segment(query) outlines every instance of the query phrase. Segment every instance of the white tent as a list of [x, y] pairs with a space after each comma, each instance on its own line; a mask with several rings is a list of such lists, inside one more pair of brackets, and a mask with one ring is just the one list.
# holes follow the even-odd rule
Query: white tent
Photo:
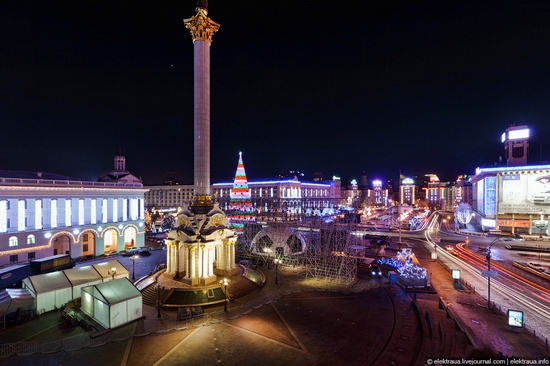
[[65, 304], [73, 299], [71, 284], [63, 271], [58, 271], [39, 275], [31, 276], [23, 280], [23, 288], [28, 290], [31, 295], [35, 298], [37, 312], [42, 313], [63, 307]]
[[125, 324], [142, 317], [142, 293], [126, 278], [122, 278], [111, 281], [105, 282], [81, 288], [81, 310], [107, 329], [116, 327]]
[[109, 261], [96, 264], [92, 265], [94, 268], [100, 275], [103, 279], [103, 281], [109, 281], [114, 279], [125, 278], [129, 279], [129, 271], [117, 260], [113, 260]]
[[30, 293], [26, 290], [22, 289], [6, 289], [1, 291], [0, 292], [0, 317], [4, 317], [4, 328], [6, 323], [5, 316], [8, 314], [15, 312], [19, 307], [23, 310], [32, 310], [34, 307], [34, 299]]
[[84, 266], [66, 270], [63, 270], [65, 274], [72, 286], [72, 298], [75, 299], [80, 298], [81, 294], [81, 288], [103, 282], [103, 279], [93, 266]]

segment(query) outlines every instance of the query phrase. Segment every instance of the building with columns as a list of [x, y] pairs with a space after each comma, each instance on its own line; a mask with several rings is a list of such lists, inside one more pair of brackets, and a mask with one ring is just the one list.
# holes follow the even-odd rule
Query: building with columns
[[[251, 200], [258, 220], [279, 221], [294, 220], [303, 217], [330, 215], [334, 213], [334, 209], [340, 205], [341, 184], [340, 178], [334, 176], [332, 181], [304, 182], [297, 179], [277, 180], [247, 181], [250, 192]], [[213, 192], [221, 207], [228, 210], [233, 186], [233, 182], [213, 183]]]
[[141, 181], [134, 180], [102, 182], [86, 181], [51, 173], [40, 172], [10, 171], [2, 170], [0, 174], [0, 265], [25, 262], [57, 254], [69, 254], [73, 258], [89, 255], [96, 256], [114, 251], [122, 251], [130, 247], [144, 245], [144, 190]]

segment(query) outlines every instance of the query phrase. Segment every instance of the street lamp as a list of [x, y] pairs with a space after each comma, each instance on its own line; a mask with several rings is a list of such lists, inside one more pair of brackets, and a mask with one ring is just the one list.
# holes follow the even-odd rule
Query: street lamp
[[132, 262], [132, 282], [135, 282], [135, 262], [138, 258], [138, 255], [135, 254], [130, 257], [130, 258]]
[[281, 262], [282, 264], [282, 260], [278, 258], [275, 258], [274, 261], [276, 271], [275, 284], [278, 284], [277, 276], [277, 272], [278, 266]]
[[[500, 241], [504, 241], [525, 240], [518, 234], [514, 234], [510, 237], [498, 237], [492, 241], [489, 245], [487, 249], [486, 260], [487, 258], [487, 266], [488, 272], [492, 271], [491, 270], [491, 247], [496, 243]], [[490, 292], [490, 283], [491, 277], [490, 273], [488, 273], [487, 277], [488, 283], [488, 309], [492, 308], [491, 307]]]
[[224, 312], [227, 312], [227, 287], [230, 282], [231, 282], [229, 279], [225, 278], [224, 279], [219, 281], [224, 287]]

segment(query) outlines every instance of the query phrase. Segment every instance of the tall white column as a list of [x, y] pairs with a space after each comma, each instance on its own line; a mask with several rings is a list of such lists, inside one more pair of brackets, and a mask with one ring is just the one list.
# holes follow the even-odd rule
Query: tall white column
[[210, 43], [202, 40], [196, 40], [194, 43], [194, 180], [195, 195], [210, 195]]
[[191, 259], [192, 257], [191, 264], [191, 277], [189, 278], [196, 278], [197, 276], [196, 266], [197, 254], [197, 248], [195, 247], [193, 248], [191, 248]]

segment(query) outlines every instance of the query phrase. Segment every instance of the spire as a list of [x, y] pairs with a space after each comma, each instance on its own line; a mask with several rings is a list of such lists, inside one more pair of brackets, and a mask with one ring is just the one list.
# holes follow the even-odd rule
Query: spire
[[239, 159], [232, 190], [230, 194], [230, 200], [228, 214], [228, 221], [237, 233], [243, 232], [244, 224], [255, 222], [254, 211], [251, 199], [251, 194], [249, 189], [244, 165], [242, 157], [242, 152], [239, 152]]

